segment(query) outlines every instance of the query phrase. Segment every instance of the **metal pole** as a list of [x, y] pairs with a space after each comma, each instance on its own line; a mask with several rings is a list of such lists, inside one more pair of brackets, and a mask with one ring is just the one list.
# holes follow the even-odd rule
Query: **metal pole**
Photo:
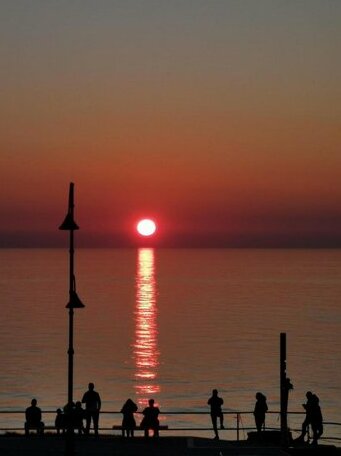
[[[74, 355], [73, 340], [73, 324], [74, 310], [72, 306], [70, 306], [69, 311], [69, 336], [68, 359], [68, 401], [69, 407], [72, 407], [73, 397], [73, 359]], [[69, 297], [71, 303], [74, 289], [74, 230], [70, 228], [69, 260]], [[74, 185], [72, 182], [70, 185], [69, 198], [69, 209], [72, 220], [73, 220], [74, 206]]]
[[281, 433], [281, 442], [283, 446], [287, 446], [287, 439], [288, 435], [287, 428], [287, 416], [288, 394], [287, 386], [286, 367], [286, 333], [280, 333], [280, 411]]
[[80, 229], [74, 220], [74, 184], [70, 183], [69, 191], [68, 212], [63, 222], [58, 229], [69, 231], [69, 301], [66, 307], [69, 309], [69, 344], [67, 353], [68, 355], [68, 400], [67, 407], [68, 421], [65, 445], [65, 455], [69, 456], [74, 454], [74, 432], [72, 420], [73, 390], [73, 370], [74, 350], [73, 343], [74, 321], [74, 308], [83, 308], [84, 304], [80, 300], [76, 292], [74, 272], [74, 230]]

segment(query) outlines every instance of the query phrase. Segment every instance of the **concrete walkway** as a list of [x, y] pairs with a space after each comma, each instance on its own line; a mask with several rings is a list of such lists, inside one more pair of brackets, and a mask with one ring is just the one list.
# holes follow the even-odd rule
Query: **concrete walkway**
[[[297, 448], [284, 451], [279, 448], [250, 446], [247, 442], [238, 442], [216, 441], [202, 438], [176, 437], [162, 437], [156, 440], [150, 439], [146, 441], [143, 437], [138, 437], [132, 440], [124, 440], [120, 437], [100, 436], [97, 440], [93, 436], [87, 437], [75, 437], [75, 456], [196, 456], [285, 456], [289, 454], [293, 456], [316, 456], [341, 455], [341, 450], [331, 446], [322, 445], [316, 448]], [[54, 435], [47, 435], [40, 437], [33, 435], [27, 438], [19, 435], [6, 436], [0, 436], [0, 456], [66, 456], [65, 449], [65, 441], [63, 437]]]

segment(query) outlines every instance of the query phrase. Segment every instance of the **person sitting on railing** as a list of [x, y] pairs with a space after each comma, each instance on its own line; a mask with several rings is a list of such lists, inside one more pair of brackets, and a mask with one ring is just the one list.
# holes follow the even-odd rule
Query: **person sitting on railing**
[[121, 410], [122, 415], [123, 413], [122, 428], [122, 436], [125, 437], [125, 432], [127, 437], [134, 437], [134, 431], [136, 428], [136, 422], [134, 417], [134, 413], [137, 412], [138, 408], [136, 404], [130, 399], [128, 399], [123, 406]]
[[260, 434], [262, 429], [265, 425], [265, 417], [267, 410], [268, 412], [268, 407], [266, 401], [266, 396], [261, 393], [262, 392], [257, 392], [256, 395], [256, 402], [254, 410], [254, 414], [255, 422], [258, 434], [259, 432]]
[[142, 413], [143, 413], [144, 417], [141, 422], [140, 427], [145, 430], [144, 435], [147, 439], [149, 436], [149, 429], [153, 430], [153, 437], [156, 437], [155, 438], [159, 436], [159, 423], [158, 416], [160, 412], [159, 408], [154, 406], [154, 399], [150, 399], [149, 402], [149, 406], [144, 409]]
[[41, 409], [37, 406], [37, 401], [36, 399], [32, 399], [31, 404], [31, 406], [26, 409], [25, 414], [26, 419], [25, 426], [25, 435], [29, 435], [29, 430], [32, 429], [36, 429], [38, 434], [43, 434], [44, 430], [44, 423], [41, 421], [42, 417]]
[[224, 402], [222, 398], [218, 396], [218, 392], [217, 388], [212, 390], [212, 395], [209, 399], [207, 403], [210, 405], [211, 410], [210, 414], [214, 432], [215, 434], [215, 439], [218, 440], [219, 438], [217, 427], [217, 420], [219, 417], [220, 423], [220, 428], [224, 430], [224, 426], [223, 422], [224, 418], [222, 410], [222, 406]]

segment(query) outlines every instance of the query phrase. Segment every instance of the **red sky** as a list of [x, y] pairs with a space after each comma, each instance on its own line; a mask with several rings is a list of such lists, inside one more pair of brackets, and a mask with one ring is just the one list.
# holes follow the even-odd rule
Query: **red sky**
[[65, 245], [64, 236], [56, 228], [65, 216], [69, 181], [75, 182], [76, 219], [81, 228], [77, 239], [81, 246], [118, 246], [135, 245], [134, 224], [138, 217], [153, 216], [159, 223], [158, 237], [152, 242], [161, 246], [262, 246], [335, 247], [341, 245], [340, 62], [339, 58], [341, 6], [339, 2], [310, 0], [301, 2], [259, 1], [230, 2], [210, 1], [159, 2], [117, 1], [82, 2], [82, 9], [76, 3], [48, 1], [31, 5], [5, 0], [1, 7], [2, 102], [0, 108], [1, 131], [0, 208], [0, 247]]

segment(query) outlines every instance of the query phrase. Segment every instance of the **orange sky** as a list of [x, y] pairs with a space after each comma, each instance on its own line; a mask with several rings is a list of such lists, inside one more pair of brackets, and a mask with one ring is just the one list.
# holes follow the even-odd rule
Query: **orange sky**
[[2, 78], [1, 127], [0, 212], [1, 216], [0, 247], [64, 245], [65, 240], [56, 229], [65, 215], [69, 181], [76, 182], [76, 220], [82, 228], [77, 238], [82, 246], [119, 246], [137, 244], [132, 225], [139, 216], [155, 216], [161, 227], [154, 245], [253, 246], [341, 246], [340, 62], [339, 58], [341, 3], [332, 1], [206, 1], [160, 2], [131, 0], [114, 2], [100, 1], [29, 3], [4, 0], [0, 8]]

